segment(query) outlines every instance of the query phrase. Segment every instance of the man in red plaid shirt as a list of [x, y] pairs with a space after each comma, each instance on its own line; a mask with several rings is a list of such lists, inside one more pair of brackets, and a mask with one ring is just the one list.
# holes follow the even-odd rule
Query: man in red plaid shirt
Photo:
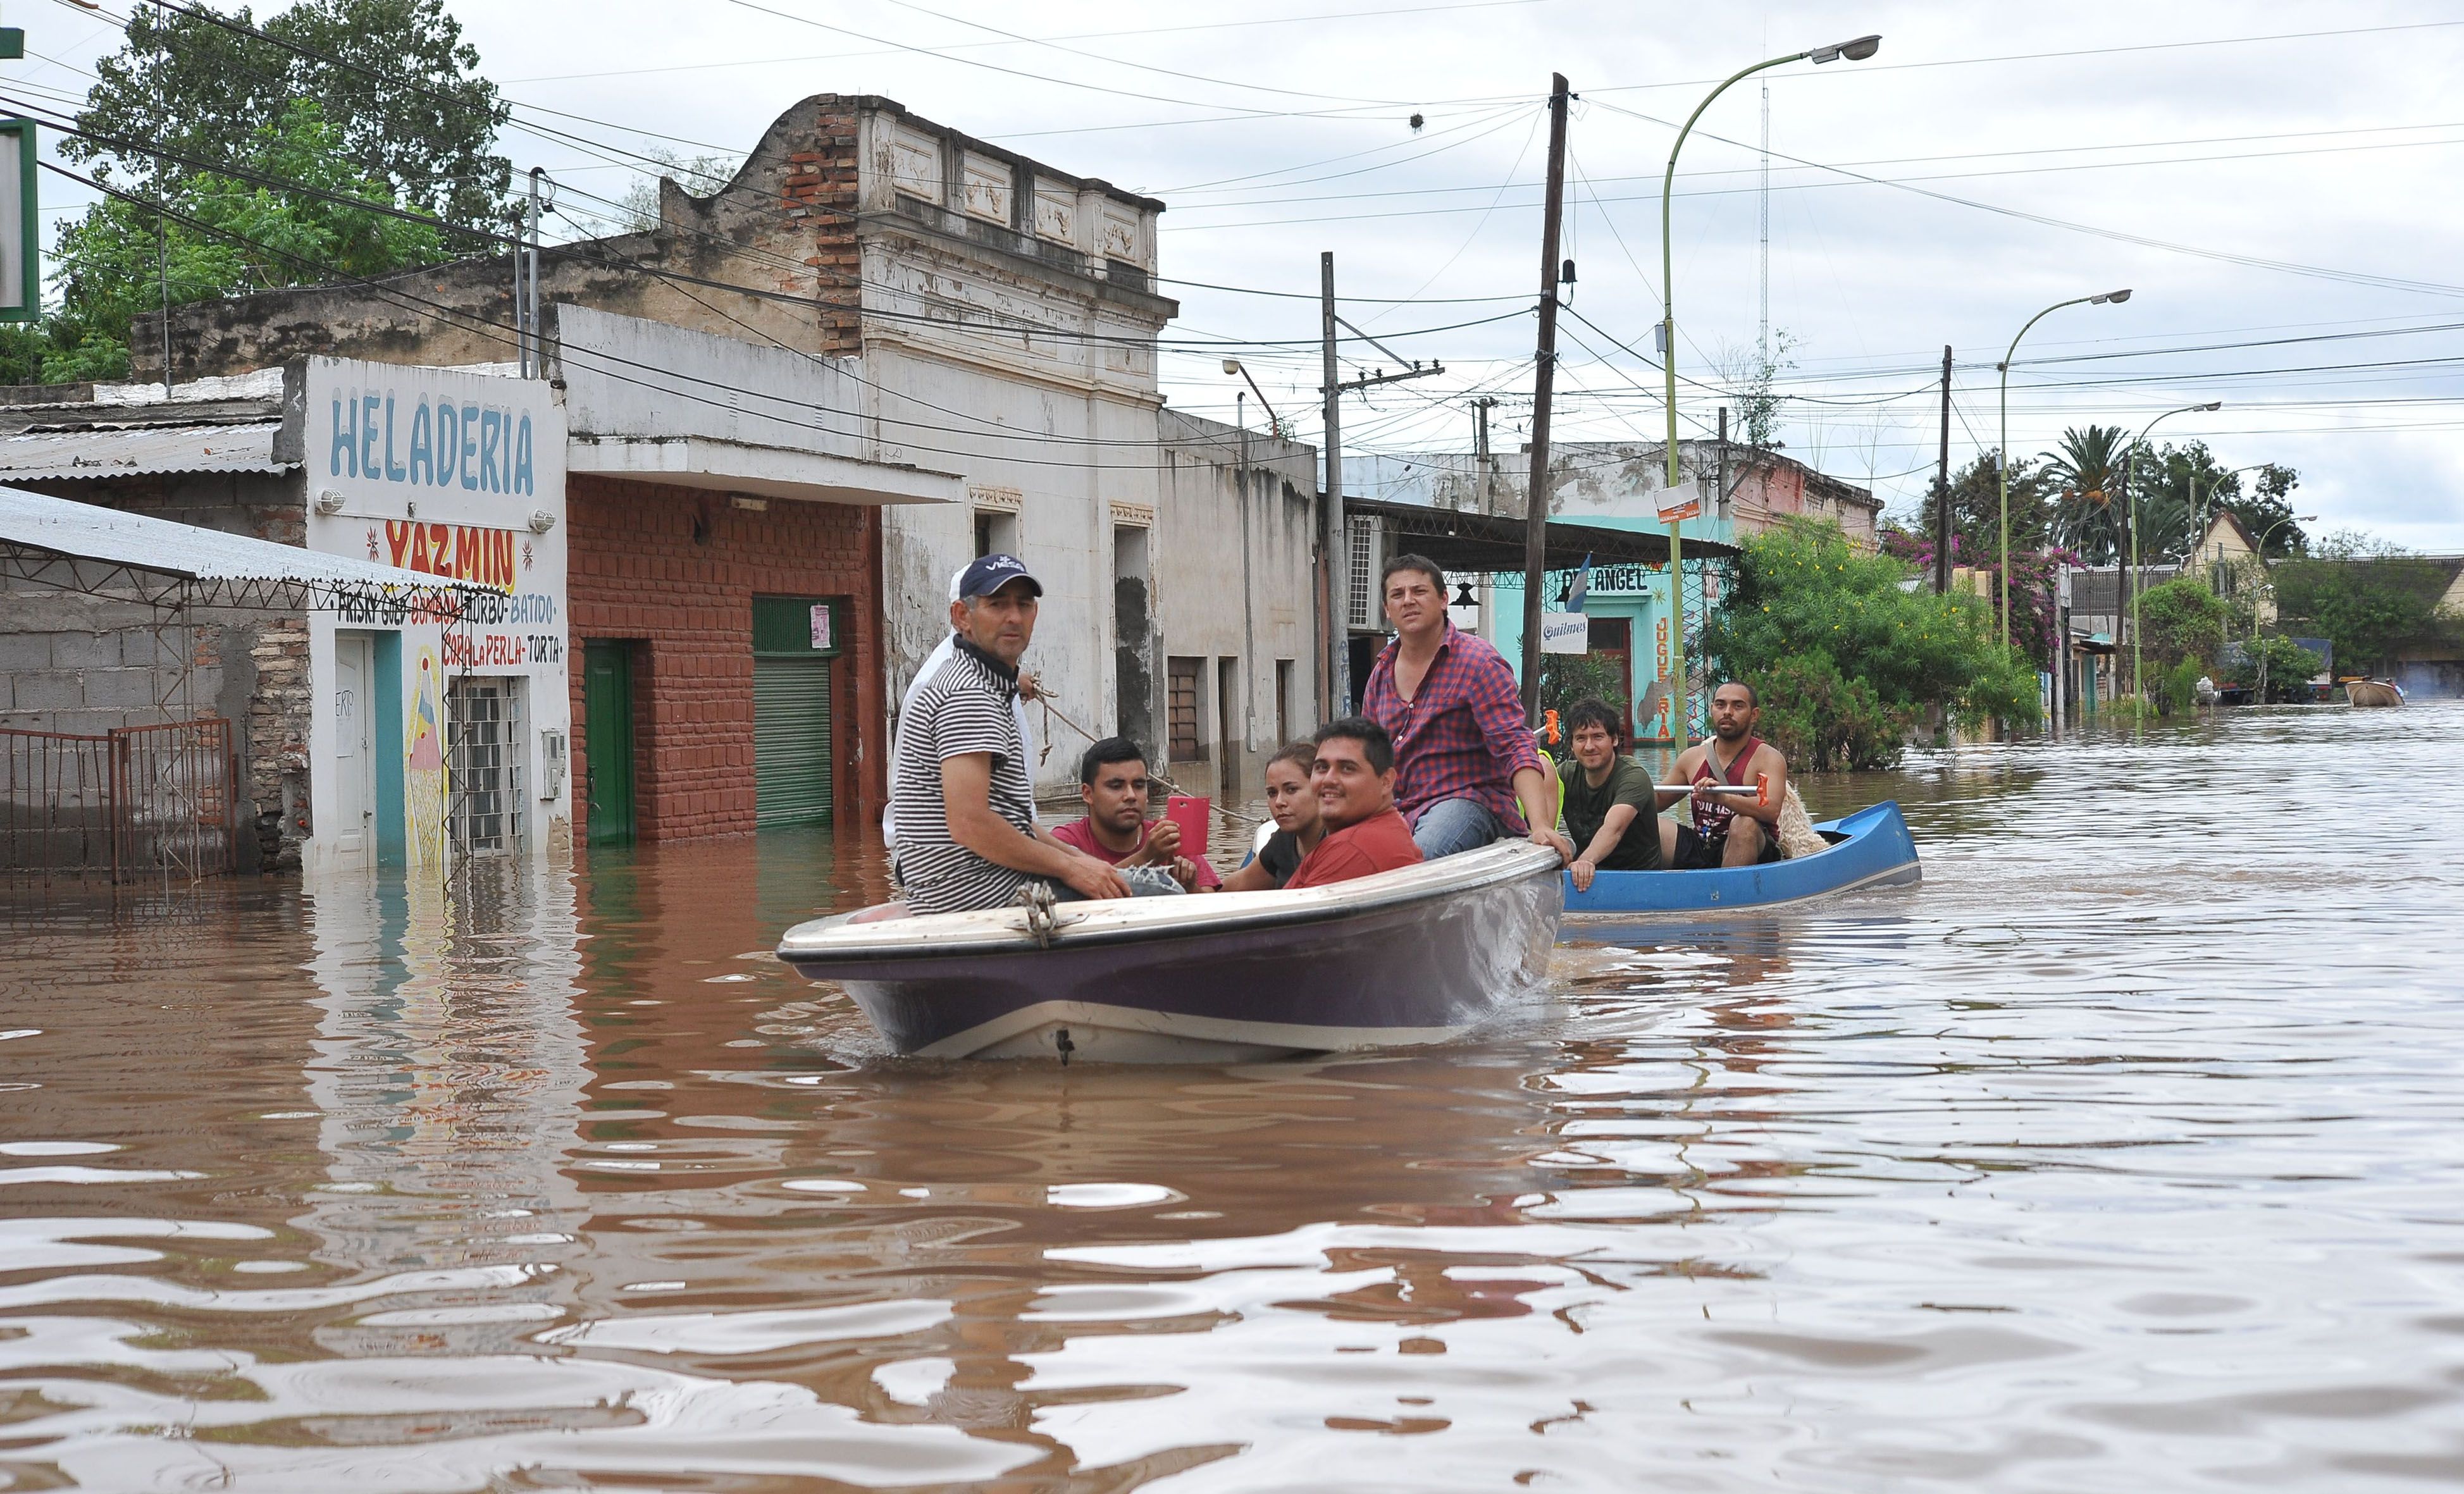
[[1425, 558], [1406, 554], [1387, 560], [1380, 580], [1386, 615], [1398, 635], [1373, 666], [1363, 693], [1362, 714], [1381, 725], [1393, 739], [1397, 769], [1396, 801], [1426, 860], [1477, 848], [1506, 835], [1525, 835], [1571, 862], [1575, 851], [1555, 830], [1555, 798], [1524, 715], [1514, 675], [1498, 651], [1481, 638], [1458, 630], [1446, 617], [1446, 581], [1441, 568]]

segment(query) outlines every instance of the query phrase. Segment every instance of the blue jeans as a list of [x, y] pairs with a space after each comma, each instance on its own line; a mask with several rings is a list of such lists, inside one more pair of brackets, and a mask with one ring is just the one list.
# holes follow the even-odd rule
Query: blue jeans
[[1424, 859], [1433, 860], [1479, 848], [1512, 833], [1503, 820], [1492, 810], [1479, 801], [1458, 798], [1436, 801], [1424, 808], [1414, 829], [1414, 839]]

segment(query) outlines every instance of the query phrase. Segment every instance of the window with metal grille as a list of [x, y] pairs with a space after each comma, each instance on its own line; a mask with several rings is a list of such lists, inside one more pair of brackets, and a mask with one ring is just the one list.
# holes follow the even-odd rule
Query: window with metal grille
[[523, 720], [520, 679], [501, 677], [465, 676], [452, 680], [449, 693], [448, 729], [449, 780], [451, 791], [447, 828], [453, 852], [463, 855], [520, 854], [527, 835], [522, 787]]
[[1201, 658], [1172, 657], [1168, 658], [1168, 755], [1171, 761], [1205, 761], [1208, 754], [1199, 720], [1200, 681], [1206, 662]]
[[1350, 580], [1347, 623], [1352, 627], [1367, 628], [1377, 626], [1382, 613], [1376, 577], [1379, 560], [1376, 553], [1377, 522], [1374, 517], [1347, 516], [1347, 567]]

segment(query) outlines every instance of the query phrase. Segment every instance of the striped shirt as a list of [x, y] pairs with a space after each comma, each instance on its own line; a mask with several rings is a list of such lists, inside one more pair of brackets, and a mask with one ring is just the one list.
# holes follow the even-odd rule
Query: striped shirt
[[908, 905], [918, 914], [998, 908], [1013, 901], [1026, 874], [997, 865], [957, 843], [951, 834], [943, 796], [941, 765], [947, 758], [971, 754], [991, 754], [990, 808], [1023, 834], [1033, 834], [1033, 793], [1018, 714], [1016, 671], [963, 642], [951, 660], [917, 692], [901, 720], [891, 770], [891, 801], [898, 831], [897, 868]]

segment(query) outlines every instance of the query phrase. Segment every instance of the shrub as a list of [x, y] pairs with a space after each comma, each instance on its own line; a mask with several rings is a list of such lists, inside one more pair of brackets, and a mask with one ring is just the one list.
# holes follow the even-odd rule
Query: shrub
[[2144, 650], [2157, 667], [2170, 669], [2188, 660], [2216, 657], [2223, 643], [2229, 608], [2225, 601], [2214, 593], [2204, 579], [2182, 577], [2148, 589], [2138, 599]]
[[2174, 665], [2159, 681], [2160, 694], [2157, 703], [2161, 713], [2167, 714], [2191, 709], [2196, 703], [2197, 681], [2207, 672], [2204, 663], [2196, 658], [2186, 658]]
[[1886, 706], [1870, 685], [1844, 677], [1829, 658], [1817, 654], [1791, 656], [1777, 661], [1752, 680], [1763, 700], [1760, 734], [1777, 743], [1792, 764], [1801, 771], [1843, 770], [1886, 764], [1895, 759], [1909, 730], [1917, 724], [1920, 712]]
[[1799, 519], [1744, 539], [1737, 582], [1709, 619], [1704, 650], [1727, 675], [1752, 683], [1764, 698], [1764, 730], [1794, 762], [1818, 767], [1882, 767], [1896, 760], [1906, 733], [1932, 711], [1965, 725], [1991, 716], [2027, 724], [2038, 719], [2036, 672], [2022, 656], [1994, 643], [1992, 611], [1981, 598], [1957, 593], [1938, 595], [1917, 584], [1915, 568], [1899, 559], [1854, 549], [1837, 524]]

